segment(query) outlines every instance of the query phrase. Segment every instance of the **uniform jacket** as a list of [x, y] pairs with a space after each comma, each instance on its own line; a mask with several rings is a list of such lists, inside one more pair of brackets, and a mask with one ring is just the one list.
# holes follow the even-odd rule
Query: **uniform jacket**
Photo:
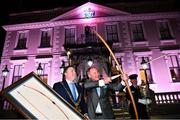
[[[132, 94], [133, 95], [137, 110], [139, 118], [142, 119], [149, 119], [148, 112], [147, 114], [146, 106], [140, 103], [138, 103], [138, 99], [142, 99], [142, 96], [138, 85], [136, 89], [132, 84], [130, 87]], [[129, 93], [127, 92], [127, 88], [126, 91], [126, 96], [128, 100], [130, 100], [129, 108], [129, 112], [131, 117], [131, 119], [135, 119], [136, 118], [134, 110], [130, 97]]]
[[[130, 87], [130, 89], [134, 98], [135, 103], [138, 103], [138, 99], [141, 98], [142, 98], [139, 87], [138, 85], [136, 89], [132, 84]], [[132, 100], [130, 98], [129, 92], [128, 94], [127, 89], [126, 90], [126, 94], [127, 92], [126, 96], [128, 100]]]

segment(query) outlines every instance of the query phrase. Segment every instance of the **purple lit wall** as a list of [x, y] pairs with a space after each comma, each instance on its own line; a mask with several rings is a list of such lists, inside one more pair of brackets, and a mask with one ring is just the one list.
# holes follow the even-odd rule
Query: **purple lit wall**
[[[142, 57], [147, 57], [154, 62], [150, 62], [152, 76], [154, 83], [150, 85], [150, 89], [151, 88], [156, 92], [166, 92], [179, 91], [180, 86], [180, 82], [173, 82], [169, 70], [167, 57], [163, 57], [154, 61], [153, 60], [160, 56], [165, 54], [172, 55], [176, 55], [179, 62], [180, 60], [180, 51], [178, 47], [167, 47], [170, 46], [180, 46], [180, 28], [179, 30], [180, 22], [180, 16], [179, 12], [167, 12], [155, 13], [133, 14], [124, 11], [118, 10], [104, 6], [95, 4], [90, 2], [88, 2], [72, 10], [58, 16], [48, 21], [7, 25], [2, 27], [7, 31], [3, 52], [1, 60], [1, 70], [4, 69], [5, 65], [8, 65], [9, 73], [8, 77], [6, 78], [5, 87], [11, 85], [14, 73], [14, 65], [22, 65], [22, 77], [33, 71], [36, 72], [39, 63], [44, 63], [46, 66], [46, 71], [48, 75], [47, 82], [52, 87], [54, 83], [61, 80], [62, 76], [60, 72], [60, 68], [62, 60], [68, 62], [68, 57], [61, 54], [65, 52], [63, 45], [65, 40], [65, 28], [74, 27], [76, 30], [76, 38], [80, 38], [83, 33], [85, 25], [96, 26], [96, 29], [101, 36], [105, 39], [107, 39], [106, 29], [106, 25], [117, 25], [118, 35], [120, 41], [112, 46], [118, 52], [115, 52], [116, 57], [122, 59], [122, 64], [123, 70], [129, 74], [136, 73], [140, 75], [139, 69], [140, 65], [139, 59]], [[160, 36], [158, 29], [157, 23], [162, 21], [168, 21], [168, 25], [170, 26], [170, 31], [173, 35], [173, 39], [161, 41], [159, 38]], [[145, 41], [137, 42], [132, 41], [132, 31], [131, 24], [138, 24], [142, 23], [143, 30], [145, 38]], [[44, 48], [39, 48], [41, 37], [41, 31], [44, 29], [50, 29], [51, 38], [50, 47]], [[18, 41], [18, 33], [22, 32], [26, 32], [27, 38], [27, 44], [26, 42], [27, 49], [21, 49], [19, 50], [15, 49]], [[88, 11], [90, 15], [86, 19], [85, 12]], [[2, 89], [3, 81], [2, 74], [0, 84]], [[140, 76], [138, 82], [141, 83]], [[48, 57], [41, 57], [46, 56]]]

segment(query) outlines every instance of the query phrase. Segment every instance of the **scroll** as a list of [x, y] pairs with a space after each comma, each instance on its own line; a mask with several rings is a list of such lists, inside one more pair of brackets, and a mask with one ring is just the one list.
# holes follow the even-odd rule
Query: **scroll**
[[69, 120], [74, 119], [72, 120], [77, 120], [84, 119], [84, 116], [73, 107], [60, 96], [49, 86], [40, 80], [40, 78], [33, 72], [32, 72], [27, 75], [16, 82], [10, 86], [3, 90], [2, 94], [13, 106], [17, 108], [22, 115], [26, 118], [35, 119], [50, 119], [55, 120], [53, 119]]

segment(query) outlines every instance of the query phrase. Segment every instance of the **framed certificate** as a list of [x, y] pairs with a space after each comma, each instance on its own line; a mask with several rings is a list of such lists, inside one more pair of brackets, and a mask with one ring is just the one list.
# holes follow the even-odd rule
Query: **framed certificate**
[[50, 119], [54, 120], [55, 119], [68, 120], [72, 119], [75, 120], [84, 119], [84, 116], [68, 103], [60, 96], [49, 86], [40, 80], [40, 78], [33, 72], [31, 72], [31, 73], [22, 78], [10, 86], [5, 89], [2, 93], [3, 96], [15, 107], [20, 111], [25, 118], [36, 119]]

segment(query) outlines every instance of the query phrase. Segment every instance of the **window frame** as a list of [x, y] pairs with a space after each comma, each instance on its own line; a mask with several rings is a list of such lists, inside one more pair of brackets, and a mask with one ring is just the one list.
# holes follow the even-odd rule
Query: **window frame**
[[[158, 32], [159, 39], [162, 41], [170, 40], [174, 39], [174, 35], [172, 31], [172, 29], [168, 20], [156, 20], [156, 25]], [[166, 23], [166, 25], [168, 26], [169, 36], [170, 34], [169, 38], [163, 39], [162, 40], [160, 29], [159, 27], [160, 23]]]
[[[146, 40], [146, 36], [145, 32], [146, 34], [145, 30], [144, 25], [142, 21], [139, 21], [135, 22], [130, 22], [130, 28], [131, 34], [132, 42], [144, 42], [148, 40]], [[143, 35], [143, 39], [141, 40], [135, 40], [134, 36], [133, 32], [134, 34], [133, 29], [133, 25], [138, 25], [136, 24], [141, 25]]]
[[[23, 69], [23, 65], [21, 64], [15, 64], [13, 67], [12, 81], [12, 83], [10, 84], [12, 84], [17, 81], [18, 81], [18, 80], [14, 78], [19, 78], [20, 79], [23, 75]], [[15, 70], [16, 68], [14, 67], [18, 66], [18, 70], [18, 75], [15, 75], [16, 71]], [[21, 75], [19, 75], [19, 73], [21, 73]], [[19, 72], [21, 70], [22, 70], [21, 72]], [[21, 66], [21, 69], [20, 68]]]
[[[95, 33], [91, 32], [89, 38], [90, 39], [86, 38], [85, 31], [85, 27], [88, 26], [92, 27], [94, 30], [94, 27], [96, 32], [97, 30], [97, 25], [92, 24], [90, 25], [84, 25], [83, 28], [84, 39], [83, 39], [85, 43], [98, 43], [98, 41], [99, 43], [98, 38]], [[92, 41], [91, 42], [91, 40], [92, 40]]]
[[[16, 50], [20, 50], [27, 49], [27, 45], [29, 36], [29, 30], [25, 30], [23, 31], [18, 31], [16, 37], [16, 41], [14, 49]], [[26, 41], [26, 42], [24, 47], [20, 48], [18, 47], [20, 39], [20, 35], [22, 34], [26, 34], [23, 36], [26, 36], [22, 38], [27, 40]]]
[[[170, 54], [170, 55], [166, 57], [168, 70], [170, 76], [169, 76], [171, 80], [173, 83], [178, 82], [180, 82], [180, 59], [178, 56], [179, 55], [174, 54]], [[175, 80], [173, 80], [173, 77], [171, 73], [171, 68], [177, 68], [179, 72], [179, 76], [178, 77], [179, 79]], [[177, 66], [172, 66], [174, 67], [169, 66], [169, 62], [168, 64], [169, 60], [168, 57], [172, 57], [170, 58], [171, 62], [171, 65], [175, 65], [172, 63], [172, 58], [173, 56], [177, 57], [175, 58], [177, 63]]]
[[[52, 46], [53, 32], [53, 28], [43, 28], [45, 29], [41, 29], [40, 32], [40, 37], [39, 44], [39, 48], [48, 48]], [[42, 45], [42, 41], [43, 35], [42, 37], [43, 33], [43, 32], [47, 32], [48, 36], [49, 38], [50, 36], [49, 41], [49, 45]]]
[[[65, 26], [64, 29], [64, 44], [76, 44], [77, 42], [77, 34], [76, 36], [77, 33], [76, 26]], [[74, 29], [74, 34], [73, 38], [74, 37], [74, 41], [73, 42], [69, 42], [69, 40], [67, 43], [66, 34], [66, 29], [69, 30], [70, 29]], [[71, 38], [70, 41], [72, 38], [72, 37], [69, 38]]]
[[[119, 29], [117, 28], [119, 28], [117, 23], [113, 23], [111, 24], [105, 24], [105, 26], [106, 38], [108, 42], [120, 42], [119, 31]], [[116, 30], [117, 30], [115, 35], [117, 36], [117, 40], [116, 41], [114, 40], [109, 40], [108, 37], [108, 29], [107, 28], [109, 25], [112, 29], [112, 26], [116, 26]], [[110, 34], [113, 35], [114, 35], [114, 33]]]
[[[141, 67], [139, 68], [139, 72], [142, 73], [142, 70], [144, 75], [143, 76], [144, 76], [147, 78], [149, 84], [153, 84], [154, 82], [152, 72], [151, 63], [150, 65], [150, 60], [149, 56], [143, 56], [139, 57], [139, 59], [140, 62], [139, 63]], [[143, 58], [144, 58], [144, 59], [147, 63], [148, 64], [148, 68], [147, 69], [143, 69], [141, 65], [141, 62]], [[145, 75], [145, 73], [147, 75], [146, 77]], [[141, 75], [140, 73], [140, 78], [141, 76]]]

